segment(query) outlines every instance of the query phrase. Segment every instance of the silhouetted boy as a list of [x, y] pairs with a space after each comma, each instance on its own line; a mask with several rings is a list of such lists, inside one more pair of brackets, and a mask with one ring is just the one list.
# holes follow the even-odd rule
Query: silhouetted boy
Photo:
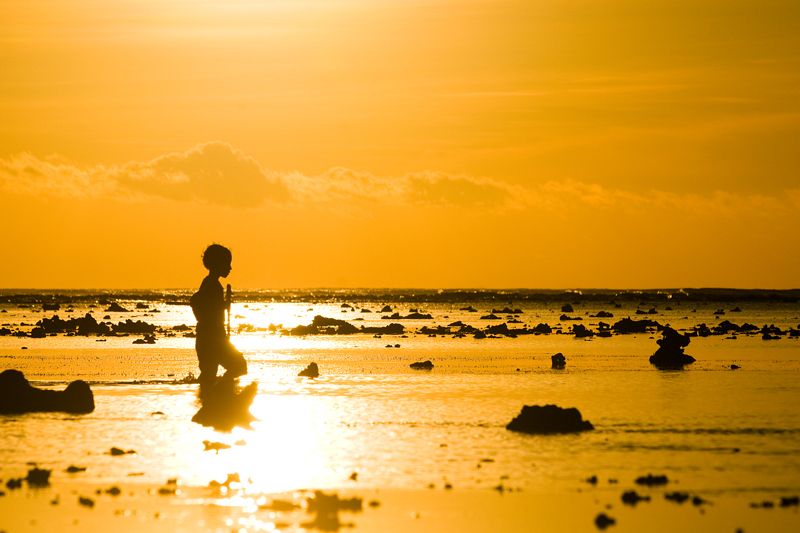
[[215, 384], [218, 365], [227, 370], [222, 379], [232, 380], [247, 373], [247, 365], [242, 353], [237, 350], [230, 341], [225, 329], [225, 312], [228, 306], [219, 278], [228, 276], [231, 270], [232, 255], [229, 249], [218, 244], [212, 244], [205, 251], [202, 258], [204, 266], [209, 270], [208, 276], [204, 278], [199, 290], [192, 296], [190, 303], [197, 322], [196, 333], [196, 350], [200, 369], [199, 380], [201, 388], [210, 389]]

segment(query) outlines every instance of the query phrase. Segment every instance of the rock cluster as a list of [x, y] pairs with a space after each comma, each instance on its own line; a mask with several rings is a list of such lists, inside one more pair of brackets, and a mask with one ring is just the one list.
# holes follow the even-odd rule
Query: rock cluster
[[91, 413], [95, 407], [93, 394], [88, 384], [81, 380], [72, 381], [63, 391], [45, 390], [33, 387], [19, 370], [9, 369], [0, 373], [0, 414], [39, 412], [64, 412], [78, 414]]

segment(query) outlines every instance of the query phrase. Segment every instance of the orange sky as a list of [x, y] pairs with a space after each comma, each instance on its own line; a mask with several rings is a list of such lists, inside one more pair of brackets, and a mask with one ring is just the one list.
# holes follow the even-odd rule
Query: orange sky
[[718, 286], [752, 288], [798, 288], [800, 200], [800, 3], [787, 1], [465, 0], [108, 1], [4, 0], [0, 28], [0, 221], [6, 253], [0, 264], [0, 286], [19, 288], [143, 288], [196, 286], [204, 273], [198, 257], [209, 242], [227, 243], [235, 252], [231, 284], [242, 287], [345, 287], [638, 288]]

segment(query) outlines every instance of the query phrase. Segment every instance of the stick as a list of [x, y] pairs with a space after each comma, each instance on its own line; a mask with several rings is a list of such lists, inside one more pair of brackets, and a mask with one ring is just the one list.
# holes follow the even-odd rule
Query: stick
[[227, 283], [226, 293], [227, 315], [227, 335], [230, 339], [231, 331], [231, 314], [232, 292], [231, 285]]

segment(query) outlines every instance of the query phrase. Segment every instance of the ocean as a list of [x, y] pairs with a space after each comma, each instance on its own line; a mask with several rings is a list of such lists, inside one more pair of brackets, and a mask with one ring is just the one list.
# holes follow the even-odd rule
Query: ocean
[[[743, 509], [800, 495], [800, 305], [796, 291], [653, 290], [649, 291], [384, 291], [378, 290], [236, 291], [231, 314], [232, 342], [245, 354], [250, 371], [239, 384], [257, 383], [252, 428], [220, 431], [191, 422], [200, 405], [196, 385], [186, 378], [197, 374], [192, 313], [186, 303], [191, 291], [0, 291], [0, 321], [8, 333], [0, 337], [0, 370], [18, 369], [37, 387], [61, 389], [76, 378], [87, 381], [95, 394], [96, 410], [86, 415], [51, 413], [0, 416], [0, 478], [24, 476], [30, 462], [53, 471], [51, 483], [75, 481], [103, 486], [134, 482], [158, 487], [173, 478], [183, 487], [201, 488], [237, 472], [249, 494], [269, 494], [311, 489], [408, 489], [569, 494], [593, 492], [598, 500], [615, 500], [627, 489], [646, 490], [634, 481], [648, 474], [667, 476], [670, 484], [662, 491], [683, 491], [707, 501], [736, 501]], [[505, 429], [525, 404], [576, 407], [595, 430], [565, 435], [529, 435]], [[617, 333], [614, 325], [626, 318], [652, 321], [691, 335], [685, 351], [697, 360], [682, 369], [659, 370], [648, 362], [662, 336], [655, 324], [638, 333]], [[76, 319], [88, 315], [109, 325], [141, 322], [157, 327], [150, 345], [139, 332], [109, 335], [61, 333], [30, 334], [44, 318]], [[296, 334], [317, 316], [343, 321], [367, 332], [336, 334], [322, 326], [315, 334]], [[320, 375], [316, 380], [296, 375], [312, 361], [318, 363]], [[560, 352], [567, 359], [564, 368], [552, 368], [551, 357]], [[402, 324], [402, 334], [374, 333], [391, 324]], [[432, 361], [431, 370], [412, 369], [410, 363]], [[108, 454], [112, 447], [136, 452], [119, 457]], [[207, 451], [203, 441], [222, 443], [224, 449]], [[575, 336], [575, 325], [586, 327], [593, 335]], [[77, 474], [65, 471], [71, 464], [87, 469]], [[545, 323], [550, 333], [531, 333]]]

